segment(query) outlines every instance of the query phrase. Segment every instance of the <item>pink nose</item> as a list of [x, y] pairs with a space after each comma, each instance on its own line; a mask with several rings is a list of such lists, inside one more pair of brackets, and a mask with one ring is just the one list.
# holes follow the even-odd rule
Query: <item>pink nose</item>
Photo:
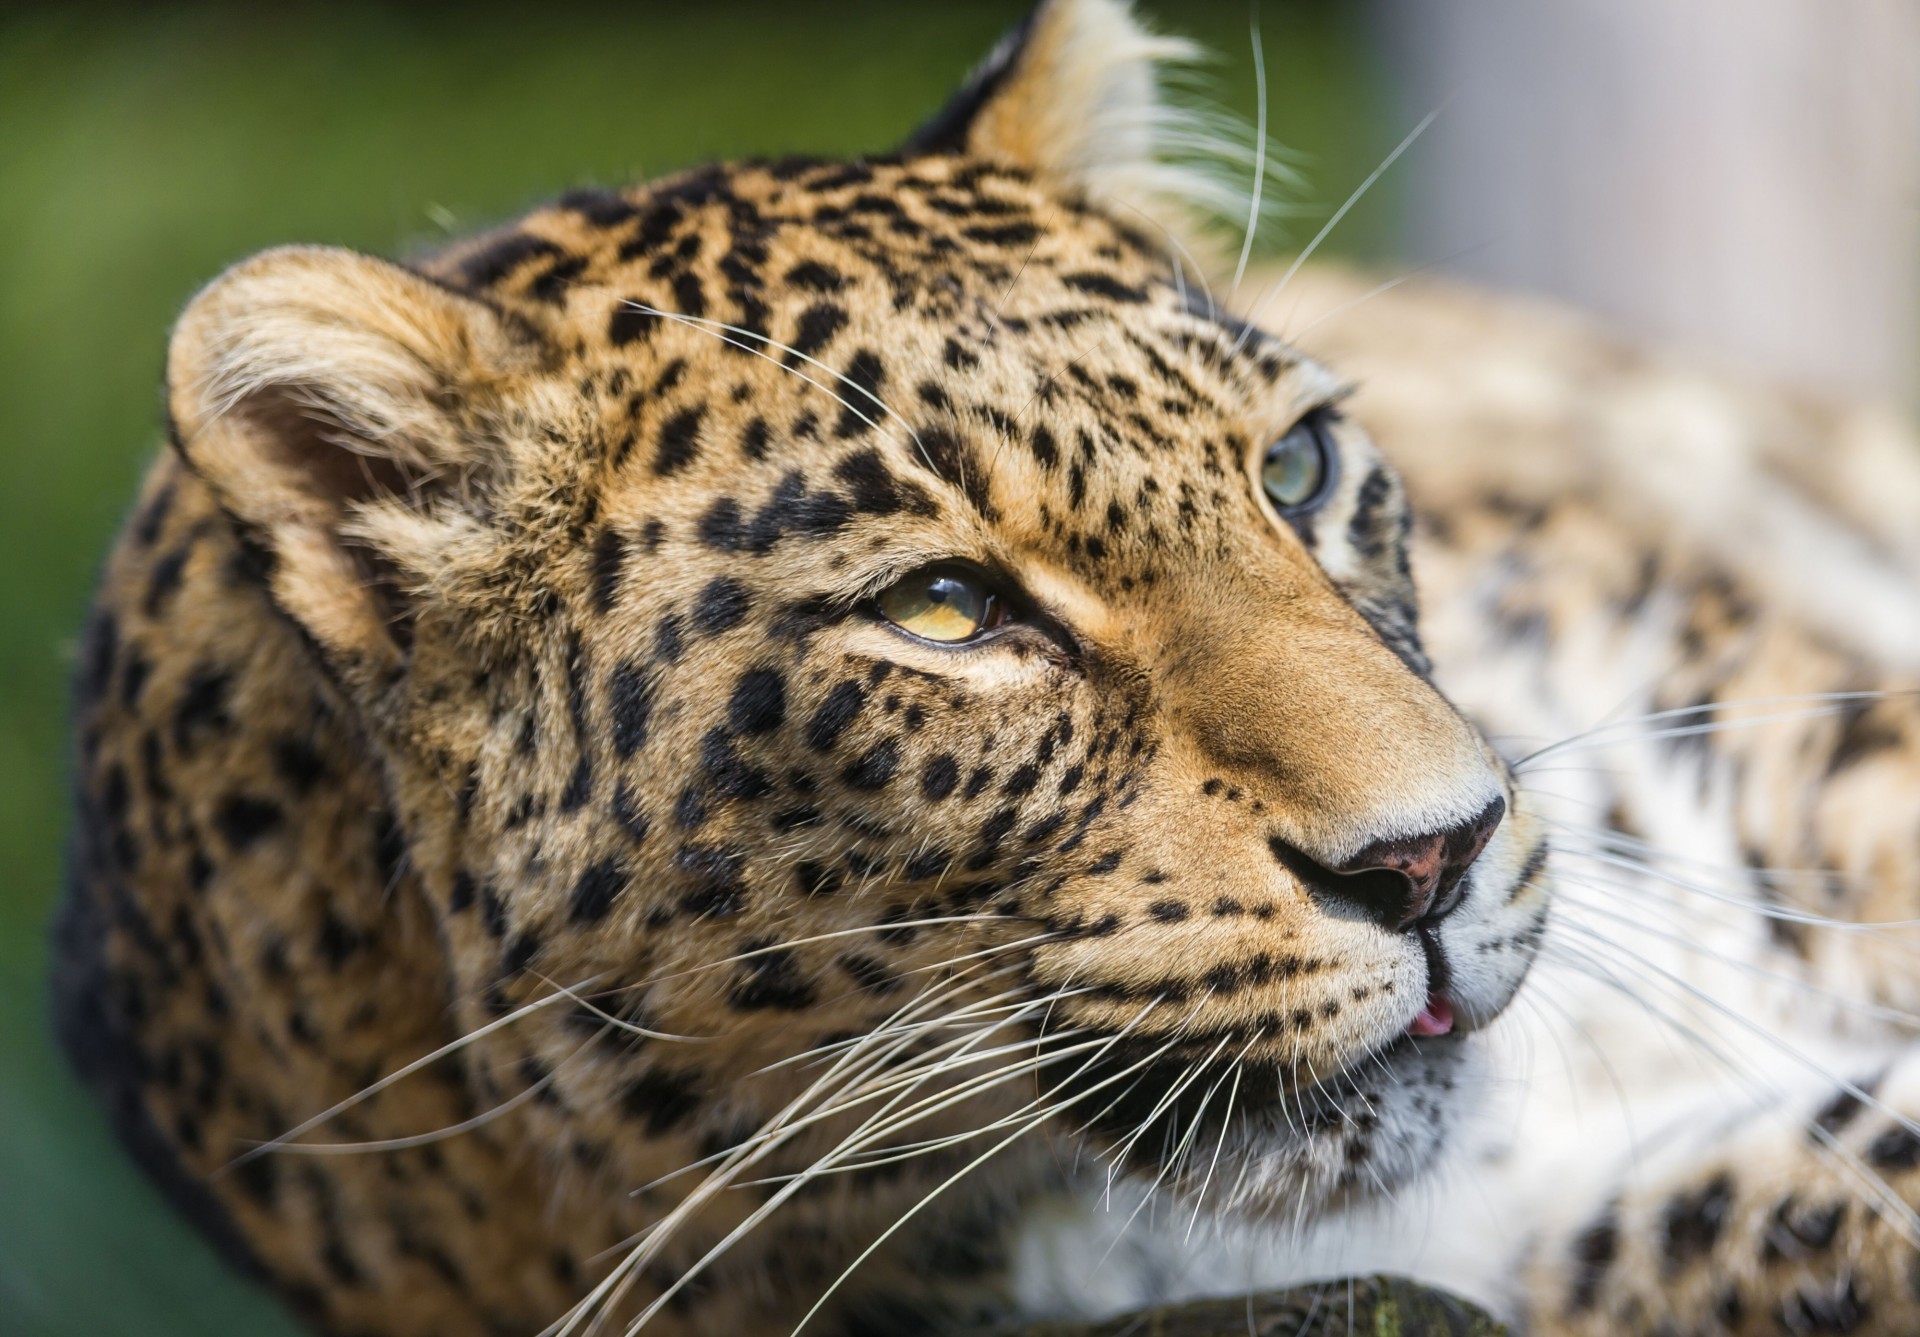
[[1319, 864], [1294, 847], [1277, 840], [1271, 843], [1276, 856], [1315, 893], [1340, 906], [1357, 910], [1389, 930], [1402, 931], [1437, 920], [1458, 907], [1464, 875], [1483, 850], [1505, 815], [1505, 799], [1496, 798], [1472, 820], [1438, 833], [1376, 841], [1334, 869]]

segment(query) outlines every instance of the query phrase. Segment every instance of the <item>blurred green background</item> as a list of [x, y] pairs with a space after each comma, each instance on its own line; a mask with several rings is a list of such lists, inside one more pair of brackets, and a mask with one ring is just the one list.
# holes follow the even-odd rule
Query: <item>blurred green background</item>
[[[0, 1051], [0, 1334], [278, 1334], [292, 1329], [273, 1301], [233, 1278], [172, 1216], [127, 1162], [45, 1038], [43, 928], [59, 887], [66, 813], [66, 678], [93, 571], [157, 442], [160, 376], [169, 321], [195, 287], [252, 250], [287, 241], [330, 242], [392, 255], [489, 223], [574, 184], [623, 182], [714, 157], [796, 151], [843, 155], [886, 148], [930, 112], [1025, 5], [1012, 3], [710, 3], [466, 8], [208, 6], [0, 11], [0, 571]], [[1309, 184], [1292, 190], [1293, 219], [1262, 238], [1268, 248], [1301, 244], [1399, 138], [1353, 6], [1333, 0], [1262, 0], [1272, 126]], [[1221, 53], [1207, 75], [1219, 102], [1251, 119], [1255, 103], [1247, 0], [1164, 0], [1156, 16]], [[1391, 180], [1338, 228], [1325, 250], [1380, 259], [1395, 234]]]

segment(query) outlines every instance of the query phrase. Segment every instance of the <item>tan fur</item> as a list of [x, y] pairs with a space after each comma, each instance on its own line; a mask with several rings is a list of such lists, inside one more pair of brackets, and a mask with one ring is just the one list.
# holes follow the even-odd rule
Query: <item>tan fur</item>
[[[408, 267], [324, 248], [269, 251], [220, 277], [182, 315], [168, 362], [174, 448], [157, 462], [105, 573], [79, 690], [79, 828], [59, 980], [67, 1042], [141, 1156], [200, 1223], [330, 1332], [534, 1332], [570, 1311], [671, 1333], [785, 1334], [887, 1228], [906, 1223], [819, 1315], [820, 1331], [905, 1333], [1004, 1315], [1002, 1236], [1088, 1150], [1191, 1194], [1206, 1188], [1175, 1134], [1215, 1136], [1240, 1211], [1319, 1213], [1415, 1177], [1463, 1118], [1474, 1037], [1407, 1040], [1409, 1023], [1443, 994], [1467, 1032], [1492, 1024], [1533, 962], [1547, 912], [1541, 821], [1503, 760], [1430, 679], [1404, 553], [1410, 492], [1441, 683], [1544, 626], [1556, 681], [1573, 682], [1660, 597], [1686, 655], [1656, 686], [1655, 705], [1895, 682], [1920, 661], [1909, 630], [1857, 626], [1796, 588], [1731, 508], [1682, 537], [1687, 488], [1630, 443], [1708, 391], [1549, 317], [1447, 295], [1386, 294], [1307, 332], [1365, 384], [1338, 420], [1345, 384], [1277, 339], [1212, 318], [1149, 218], [1170, 219], [1153, 63], [1181, 53], [1109, 0], [1051, 0], [948, 141], [875, 163], [730, 165], [565, 200]], [[1912, 894], [1914, 721], [1892, 701], [1851, 718], [1715, 739], [1757, 859], [1818, 860], [1860, 875], [1855, 917], [1901, 910]], [[918, 568], [958, 559], [1004, 576], [1019, 607], [1007, 631], [964, 648], [913, 640], [874, 614], [873, 595]], [[1408, 931], [1335, 873], [1471, 827], [1505, 808], [1453, 911]], [[836, 1057], [903, 1081], [925, 1116], [874, 1137], [865, 1158], [788, 1195], [787, 1178], [828, 1163], [876, 1104], [829, 1111], [742, 1165], [747, 1138], [851, 1094]], [[1305, 419], [1330, 423], [1340, 480], [1309, 517], [1285, 520], [1261, 494], [1263, 452]], [[1912, 986], [1889, 948], [1780, 942], [1788, 969], [1858, 968], [1864, 992], [1906, 1005]], [[1556, 1235], [1538, 1253], [1537, 1322], [1597, 1331], [1568, 1309]], [[1912, 548], [1885, 507], [1834, 522], [1906, 557]], [[970, 1042], [1016, 1066], [926, 1069], [921, 1056]], [[1670, 1197], [1729, 1147], [1621, 1190]], [[1621, 1270], [1597, 1309], [1623, 1322], [1645, 1279]], [[1351, 279], [1299, 276], [1324, 311], [1358, 294]], [[1895, 741], [1809, 779], [1862, 731]], [[1034, 1129], [979, 1174], [959, 1173], [1025, 1121]], [[1511, 693], [1470, 686], [1470, 714], [1498, 718]], [[886, 1038], [918, 1006], [937, 1023], [895, 1049]], [[1207, 1104], [1232, 1072], [1252, 1076], [1239, 1108]], [[1405, 489], [1360, 423], [1409, 465]], [[1100, 1043], [1081, 1067], [1040, 1057]], [[1887, 451], [1863, 429], [1854, 467]]]

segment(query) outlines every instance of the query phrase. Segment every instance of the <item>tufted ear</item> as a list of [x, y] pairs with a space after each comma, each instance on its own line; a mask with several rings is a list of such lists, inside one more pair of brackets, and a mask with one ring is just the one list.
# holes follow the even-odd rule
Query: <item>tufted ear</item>
[[532, 358], [524, 343], [491, 309], [387, 262], [328, 248], [287, 248], [267, 252], [235, 266], [196, 296], [175, 327], [168, 358], [169, 409], [177, 448], [263, 558], [274, 599], [312, 636], [337, 672], [375, 680], [402, 661], [408, 648], [419, 552], [451, 533], [434, 534], [436, 502], [499, 468], [497, 436], [485, 429], [507, 381]]
[[1004, 37], [947, 105], [902, 146], [907, 153], [962, 153], [1006, 162], [1102, 203], [1135, 206], [1163, 223], [1173, 215], [1222, 206], [1219, 184], [1201, 170], [1169, 161], [1167, 151], [1177, 139], [1193, 138], [1193, 116], [1169, 105], [1161, 95], [1161, 71], [1169, 65], [1194, 61], [1201, 52], [1192, 42], [1152, 33], [1136, 17], [1128, 0], [1043, 0], [1022, 23]]

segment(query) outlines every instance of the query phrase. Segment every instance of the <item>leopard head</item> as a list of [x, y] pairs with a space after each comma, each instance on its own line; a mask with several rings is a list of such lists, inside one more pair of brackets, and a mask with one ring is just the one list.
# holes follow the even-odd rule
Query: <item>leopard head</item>
[[175, 332], [168, 380], [178, 448], [248, 544], [261, 584], [366, 742], [430, 898], [461, 1019], [503, 1069], [541, 1074], [530, 1124], [557, 1149], [592, 1144], [610, 1195], [733, 1146], [815, 1102], [896, 1083], [926, 1110], [847, 1150], [849, 1109], [779, 1144], [804, 1161], [1018, 1130], [1091, 1138], [1130, 1165], [1183, 1182], [1217, 1141], [1253, 1205], [1399, 1181], [1443, 1141], [1473, 1037], [1513, 996], [1545, 915], [1540, 833], [1502, 762], [1429, 680], [1407, 559], [1408, 505], [1392, 467], [1339, 408], [1350, 386], [1211, 298], [1184, 231], [1192, 183], [1155, 155], [1167, 123], [1155, 66], [1184, 49], [1143, 29], [1118, 0], [1048, 0], [899, 153], [860, 161], [721, 164], [623, 190], [583, 191], [408, 267], [325, 248], [276, 250], [241, 264], [198, 295]]

